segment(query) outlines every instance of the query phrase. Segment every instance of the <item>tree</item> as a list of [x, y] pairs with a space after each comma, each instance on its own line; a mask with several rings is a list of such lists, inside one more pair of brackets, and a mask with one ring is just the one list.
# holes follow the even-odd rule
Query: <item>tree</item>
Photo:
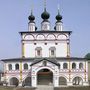
[[89, 53], [85, 55], [85, 58], [89, 60], [90, 60], [90, 53]]

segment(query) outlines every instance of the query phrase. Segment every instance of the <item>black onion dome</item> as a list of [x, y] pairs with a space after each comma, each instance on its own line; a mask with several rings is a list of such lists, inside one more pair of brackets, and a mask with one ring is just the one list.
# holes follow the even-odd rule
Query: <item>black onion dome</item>
[[46, 10], [46, 7], [44, 11], [41, 15], [42, 19], [49, 19], [50, 15]]
[[27, 18], [31, 21], [35, 20], [35, 16], [31, 13], [31, 15]]
[[62, 19], [62, 16], [58, 13], [57, 17], [56, 15], [56, 20], [59, 21], [63, 20]]

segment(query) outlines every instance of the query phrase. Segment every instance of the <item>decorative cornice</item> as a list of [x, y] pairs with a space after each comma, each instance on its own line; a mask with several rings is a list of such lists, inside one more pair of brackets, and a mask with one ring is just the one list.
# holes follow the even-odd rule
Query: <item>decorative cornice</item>
[[77, 57], [54, 57], [56, 58], [52, 57], [54, 58], [48, 57], [43, 57], [39, 58], [35, 57], [36, 58], [16, 58], [4, 59], [0, 60], [4, 62], [7, 61], [13, 61], [14, 62], [22, 60], [23, 62], [26, 61], [32, 61], [33, 62], [35, 60], [47, 59], [51, 60], [55, 60], [59, 61], [59, 60], [63, 61], [66, 60], [64, 61], [69, 60], [74, 61], [72, 60], [79, 61], [89, 61], [85, 58]]
[[27, 31], [19, 32], [21, 35], [24, 34], [37, 33], [68, 33], [69, 35], [73, 32], [71, 31], [45, 31], [41, 30], [43, 31], [35, 31], [31, 32], [29, 31], [25, 32]]

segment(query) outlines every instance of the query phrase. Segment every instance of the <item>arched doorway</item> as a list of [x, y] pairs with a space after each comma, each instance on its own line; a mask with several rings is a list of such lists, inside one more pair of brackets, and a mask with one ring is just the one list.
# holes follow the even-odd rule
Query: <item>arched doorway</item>
[[23, 82], [22, 86], [31, 86], [31, 77], [27, 77]]
[[83, 81], [81, 77], [75, 77], [73, 80], [73, 85], [83, 85]]
[[63, 77], [59, 77], [59, 85], [67, 85], [67, 80]]
[[10, 85], [17, 86], [18, 86], [19, 82], [19, 80], [15, 77], [14, 77], [10, 79]]
[[38, 71], [37, 76], [37, 85], [52, 85], [53, 83], [53, 74], [50, 70], [46, 69], [41, 69], [43, 70]]

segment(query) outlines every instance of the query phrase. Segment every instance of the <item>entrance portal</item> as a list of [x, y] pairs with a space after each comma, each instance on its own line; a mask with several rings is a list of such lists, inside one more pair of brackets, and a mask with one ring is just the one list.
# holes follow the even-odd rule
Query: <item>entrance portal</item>
[[53, 83], [53, 74], [50, 70], [46, 69], [44, 69], [40, 70], [37, 74], [37, 84], [40, 85], [52, 85]]

